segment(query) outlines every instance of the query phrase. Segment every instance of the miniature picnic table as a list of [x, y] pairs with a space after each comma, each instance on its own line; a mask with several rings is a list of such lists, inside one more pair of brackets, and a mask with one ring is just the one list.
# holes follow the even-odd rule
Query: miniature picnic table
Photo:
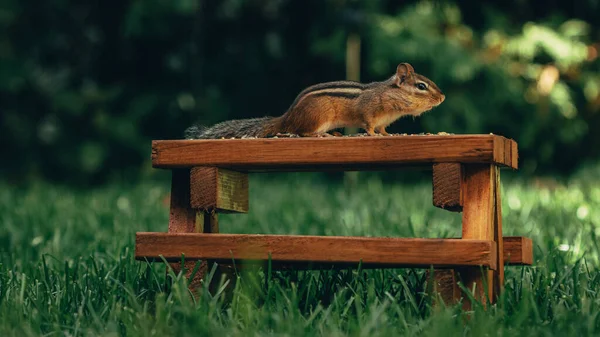
[[[436, 268], [435, 288], [446, 301], [459, 300], [462, 294], [457, 284], [460, 280], [467, 289], [475, 289], [474, 298], [495, 301], [504, 283], [504, 265], [531, 265], [533, 260], [531, 239], [523, 237], [503, 237], [500, 195], [500, 168], [518, 169], [517, 142], [497, 135], [418, 135], [371, 137], [287, 138], [193, 140], [156, 140], [152, 142], [152, 167], [172, 170], [170, 213], [168, 232], [137, 232], [135, 258], [176, 262], [185, 257], [185, 267], [189, 272], [197, 260], [215, 262], [222, 265], [269, 262], [275, 267], [321, 268], [325, 266], [361, 266], [365, 268], [404, 267]], [[462, 214], [462, 237], [458, 239], [392, 238], [288, 235], [232, 234], [218, 234], [218, 213], [247, 213], [249, 208], [248, 187], [248, 174], [255, 172], [396, 170], [409, 167], [431, 169], [433, 173], [433, 205]], [[205, 272], [206, 267], [191, 280], [191, 287], [198, 287]], [[176, 271], [181, 265], [172, 263]]]

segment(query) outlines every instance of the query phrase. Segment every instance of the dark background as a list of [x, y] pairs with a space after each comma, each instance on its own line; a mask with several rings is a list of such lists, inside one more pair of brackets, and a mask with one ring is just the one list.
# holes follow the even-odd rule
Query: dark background
[[208, 125], [228, 119], [283, 114], [302, 88], [320, 82], [345, 79], [347, 36], [360, 37], [360, 76], [363, 83], [389, 78], [399, 62], [410, 62], [416, 71], [434, 80], [446, 94], [446, 102], [421, 118], [399, 120], [388, 131], [397, 132], [497, 133], [519, 141], [522, 174], [545, 174], [568, 175], [585, 163], [596, 161], [600, 153], [600, 59], [600, 0], [568, 1], [534, 1], [514, 0], [482, 3], [478, 1], [442, 2], [420, 1], [217, 1], [56, 1], [2, 0], [0, 10], [0, 174], [13, 181], [49, 180], [81, 184], [98, 184], [119, 176], [134, 179], [150, 175], [150, 140], [182, 137], [185, 127], [197, 121]]

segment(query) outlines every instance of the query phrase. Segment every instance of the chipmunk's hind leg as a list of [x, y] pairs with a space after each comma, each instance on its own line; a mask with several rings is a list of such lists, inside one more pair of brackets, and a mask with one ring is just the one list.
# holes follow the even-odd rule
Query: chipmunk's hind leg
[[389, 133], [385, 130], [386, 126], [380, 126], [375, 129], [379, 134], [380, 134], [384, 136], [389, 136]]
[[370, 125], [365, 125], [363, 128], [369, 136], [376, 136], [377, 134], [375, 133], [374, 126]]

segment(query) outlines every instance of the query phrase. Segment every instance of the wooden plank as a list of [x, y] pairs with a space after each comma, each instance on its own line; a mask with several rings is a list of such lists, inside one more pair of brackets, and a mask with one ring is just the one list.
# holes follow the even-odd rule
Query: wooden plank
[[136, 258], [158, 258], [160, 254], [168, 260], [177, 260], [183, 254], [190, 259], [208, 259], [220, 261], [243, 260], [268, 260], [270, 254], [273, 261], [328, 263], [353, 263], [378, 264], [388, 266], [414, 266], [426, 267], [431, 265], [448, 267], [462, 265], [496, 267], [495, 262], [497, 258], [495, 246], [491, 241], [454, 239], [420, 239], [317, 236], [222, 234], [210, 234], [136, 233]]
[[[531, 265], [533, 260], [532, 257], [532, 243], [531, 239], [524, 237], [504, 237], [505, 248], [504, 253], [504, 261], [505, 265]], [[286, 270], [326, 269], [345, 269], [349, 267], [356, 267], [357, 263], [340, 263], [286, 262], [271, 261], [271, 267], [275, 270], [279, 269]], [[436, 269], [435, 274], [436, 280], [439, 275], [441, 278], [437, 287], [439, 291], [444, 288], [450, 288], [453, 294], [450, 298], [456, 294], [460, 297], [460, 290], [455, 285], [446, 284], [447, 280], [457, 280], [454, 271], [450, 269]], [[382, 264], [362, 264], [361, 268], [365, 269], [374, 268], [381, 268], [386, 266]], [[236, 263], [236, 268], [241, 269], [255, 265], [246, 261], [246, 263]], [[220, 261], [220, 266], [232, 266], [231, 261]], [[452, 277], [448, 276], [451, 271]], [[442, 291], [441, 294], [447, 294]]]
[[[504, 261], [505, 265], [531, 265], [533, 260], [532, 255], [532, 240], [526, 237], [504, 237]], [[352, 264], [316, 263], [290, 263], [273, 261], [272, 269], [330, 269], [334, 268], [341, 269], [346, 268]], [[379, 264], [362, 264], [361, 268], [380, 268], [385, 265]], [[227, 265], [231, 264], [231, 261], [220, 261], [220, 265]], [[440, 269], [435, 271], [436, 274], [449, 271], [445, 269]]]
[[504, 247], [503, 251], [504, 251], [503, 257], [504, 265], [532, 265], [533, 261], [533, 250], [532, 241], [530, 238], [519, 236], [504, 236], [503, 239]]
[[493, 156], [493, 162], [503, 162], [507, 161], [510, 156], [510, 155], [506, 153], [506, 151], [509, 147], [506, 142], [499, 138], [494, 138], [493, 141], [493, 149], [494, 147]]
[[[428, 271], [428, 280], [431, 280], [433, 284], [428, 289], [430, 293], [438, 294], [441, 300], [447, 305], [453, 305], [460, 297], [460, 289], [458, 286], [458, 276], [456, 271], [452, 269], [435, 269], [432, 276]], [[439, 308], [440, 304], [435, 296], [433, 302], [434, 308]]]
[[[504, 236], [504, 264], [514, 266], [531, 265], [533, 260], [532, 256], [531, 239], [519, 236]], [[290, 269], [294, 270], [315, 269], [344, 269], [349, 267], [356, 266], [356, 263], [317, 263], [309, 262], [305, 263], [299, 262], [284, 262], [272, 261], [272, 269]], [[361, 268], [365, 269], [370, 268], [381, 268], [386, 266], [381, 264], [362, 264]], [[436, 276], [439, 274], [447, 278], [447, 272], [452, 271], [448, 269], [435, 269]], [[231, 261], [220, 261], [220, 265], [231, 265]], [[243, 267], [248, 264], [236, 263], [236, 267]], [[456, 283], [451, 288], [456, 290]], [[454, 272], [452, 278], [455, 280]]]
[[[479, 240], [494, 241], [494, 218], [495, 194], [493, 186], [495, 179], [492, 173], [494, 169], [492, 165], [465, 165], [464, 170], [465, 175], [463, 188], [464, 198], [462, 226], [462, 238], [470, 240]], [[494, 301], [496, 293], [494, 283], [495, 276], [493, 270], [483, 270], [483, 274], [479, 268], [465, 268], [460, 270], [460, 276], [466, 288], [470, 290], [474, 290], [474, 297], [484, 303], [488, 300]], [[471, 304], [470, 301], [464, 301], [464, 308], [469, 309]]]
[[[169, 233], [213, 233], [218, 232], [218, 218], [216, 213], [197, 211], [190, 206], [190, 169], [177, 169], [172, 171], [171, 200], [169, 223]], [[209, 263], [203, 260], [197, 272], [189, 282], [190, 289], [195, 292], [201, 288], [203, 279], [208, 271]], [[169, 264], [176, 275], [183, 269], [187, 278], [191, 277], [197, 261], [185, 260], [183, 266], [176, 262]], [[181, 257], [175, 260], [180, 261]]]
[[212, 167], [193, 167], [190, 171], [190, 202], [192, 208], [206, 211], [247, 213], [249, 208], [248, 185], [248, 175], [244, 173]]
[[513, 167], [518, 167], [518, 147], [516, 142], [512, 141], [513, 142], [508, 142], [510, 146], [511, 150], [511, 155], [510, 162], [515, 166]]
[[172, 171], [171, 195], [170, 206], [169, 225], [168, 230], [172, 233], [187, 233], [202, 231], [196, 227], [196, 212], [190, 206], [190, 192], [189, 188], [190, 180], [190, 169], [177, 169]]
[[476, 163], [491, 163], [517, 169], [516, 163], [512, 162], [513, 155], [505, 155], [506, 144], [510, 144], [509, 148], [513, 148], [514, 141], [497, 135], [416, 135], [412, 136], [366, 137], [297, 138], [277, 139], [225, 139], [203, 140], [156, 140], [152, 142], [152, 158], [153, 166], [159, 168], [175, 168], [199, 166], [210, 166], [233, 169], [239, 171], [275, 171], [298, 170], [318, 171], [322, 170], [391, 169], [406, 166], [430, 165], [434, 163], [447, 162]]
[[[197, 220], [196, 211], [190, 207], [190, 191], [189, 187], [190, 181], [190, 169], [178, 169], [172, 171], [171, 197], [169, 222], [168, 231], [171, 233], [190, 233], [201, 232], [203, 223]], [[179, 263], [171, 263], [170, 266], [177, 275], [183, 268], [187, 277], [190, 277], [195, 265], [195, 261], [185, 261], [183, 266]], [[190, 288], [195, 289], [200, 288], [203, 273], [207, 267], [202, 265], [199, 271], [190, 282]]]
[[[493, 204], [494, 216], [493, 222], [494, 242], [496, 243], [498, 252], [504, 252], [504, 248], [502, 226], [501, 197], [500, 172], [499, 168], [496, 166], [492, 166], [492, 187], [494, 195], [493, 199], [494, 205]], [[504, 286], [504, 254], [497, 254], [497, 261], [498, 269], [493, 273], [494, 277], [493, 283], [494, 287], [494, 296], [499, 296]], [[492, 298], [492, 302], [496, 300], [496, 298]]]
[[504, 261], [506, 265], [533, 265], [533, 245], [531, 239], [526, 237], [504, 237]]
[[432, 181], [433, 193], [433, 202], [434, 206], [454, 212], [462, 212], [462, 188], [461, 190], [463, 176], [462, 173], [462, 165], [459, 163], [437, 163], [433, 165], [433, 177]]

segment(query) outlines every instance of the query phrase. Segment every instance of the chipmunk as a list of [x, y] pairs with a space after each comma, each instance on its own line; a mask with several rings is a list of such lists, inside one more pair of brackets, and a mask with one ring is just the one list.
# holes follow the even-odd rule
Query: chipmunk
[[185, 131], [185, 139], [203, 139], [255, 137], [261, 138], [283, 133], [297, 134], [304, 137], [315, 136], [331, 136], [327, 131], [343, 127], [361, 127], [371, 136], [380, 135], [389, 135], [384, 129], [402, 116], [418, 116], [444, 102], [445, 96], [433, 81], [415, 72], [409, 63], [399, 63], [395, 75], [384, 81], [365, 84], [349, 81], [328, 82], [311, 86], [302, 91], [296, 98], [286, 113], [279, 117], [267, 117], [225, 121], [208, 128], [194, 125]]

